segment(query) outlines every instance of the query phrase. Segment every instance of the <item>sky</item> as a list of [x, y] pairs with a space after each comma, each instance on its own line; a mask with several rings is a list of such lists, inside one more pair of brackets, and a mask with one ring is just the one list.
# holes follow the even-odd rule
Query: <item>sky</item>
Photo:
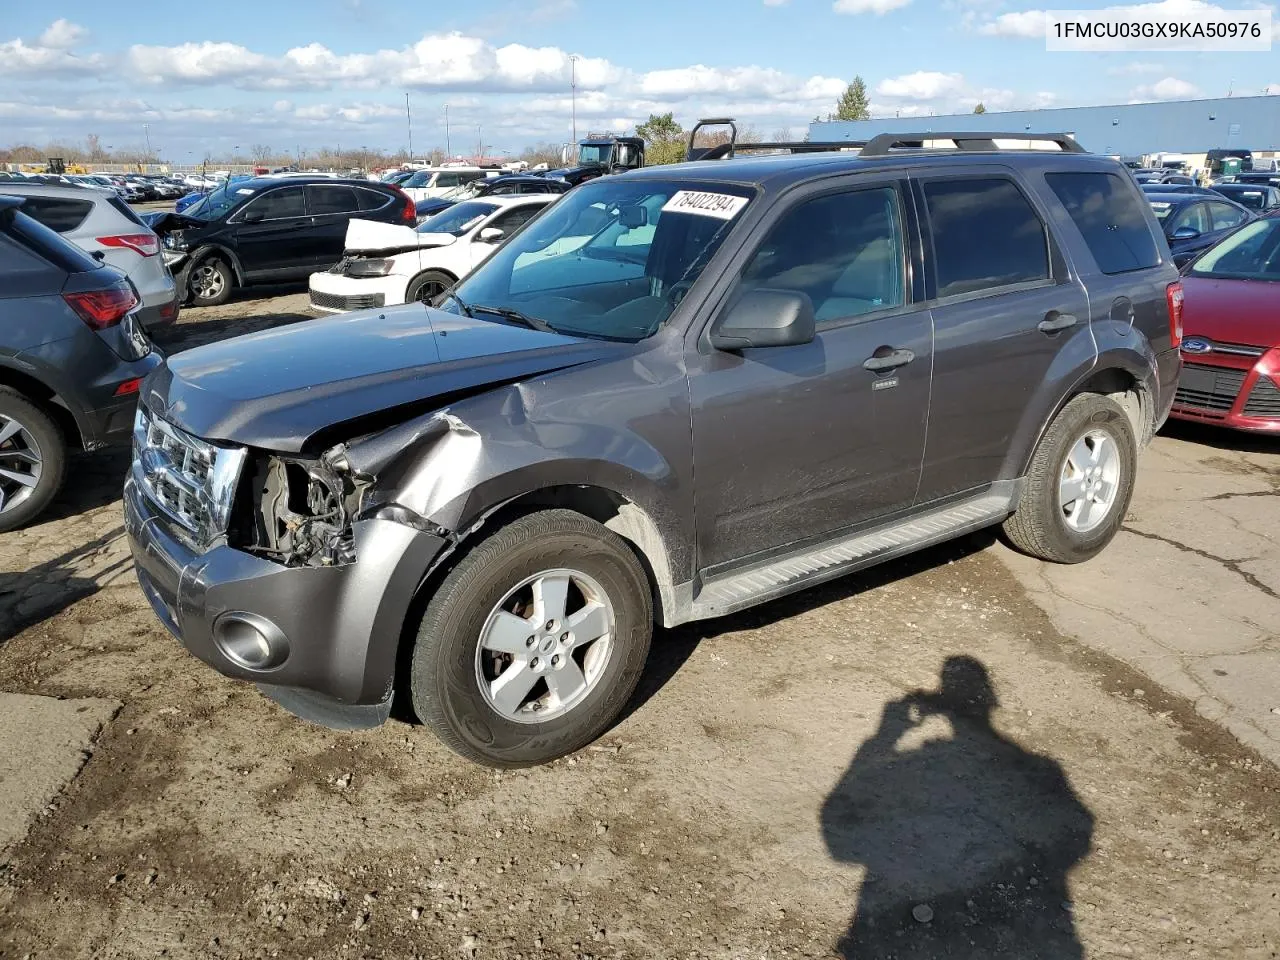
[[[626, 131], [652, 113], [671, 111], [686, 128], [700, 116], [734, 116], [767, 137], [785, 128], [799, 138], [815, 115], [827, 113], [855, 73], [869, 86], [873, 117], [969, 112], [980, 101], [988, 111], [1280, 92], [1280, 49], [1266, 53], [1045, 53], [1042, 7], [1005, 0], [700, 0], [464, 0], [310, 0], [305, 5], [274, 0], [227, 0], [195, 6], [139, 0], [123, 5], [90, 0], [55, 0], [53, 4], [11, 3], [0, 23], [0, 146], [82, 141], [91, 133], [113, 149], [140, 149], [146, 143], [171, 162], [194, 162], [263, 144], [280, 153], [328, 147], [398, 150], [409, 146], [408, 93], [415, 154], [446, 145], [446, 109], [452, 153], [519, 151], [536, 142], [563, 143], [571, 138], [571, 69], [576, 78], [577, 131]], [[1216, 11], [1207, 0], [1163, 0], [1137, 8], [1147, 12]], [[1231, 7], [1262, 7], [1258, 0], [1226, 0]], [[1075, 0], [1076, 8], [1109, 9], [1105, 4]]]

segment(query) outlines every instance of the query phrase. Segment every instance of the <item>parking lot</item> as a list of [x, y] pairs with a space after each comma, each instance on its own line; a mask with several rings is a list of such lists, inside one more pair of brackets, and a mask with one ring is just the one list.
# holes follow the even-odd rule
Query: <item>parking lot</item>
[[[659, 633], [642, 687], [619, 725], [583, 753], [538, 769], [498, 773], [465, 763], [404, 718], [362, 734], [313, 728], [191, 659], [154, 619], [133, 579], [118, 497], [127, 454], [78, 459], [59, 503], [38, 523], [0, 541], [0, 691], [85, 702], [78, 710], [103, 722], [82, 769], [0, 857], [0, 957], [743, 957], [828, 956], [841, 943], [857, 957], [1275, 957], [1280, 949], [1280, 693], [1280, 546], [1274, 520], [1280, 485], [1280, 448], [1258, 439], [1184, 428], [1168, 429], [1145, 455], [1131, 514], [1113, 546], [1090, 565], [1046, 568], [981, 535], [724, 619]], [[160, 340], [167, 352], [308, 317], [305, 292], [284, 287], [184, 315]], [[26, 743], [12, 738], [0, 752], [21, 756]]]

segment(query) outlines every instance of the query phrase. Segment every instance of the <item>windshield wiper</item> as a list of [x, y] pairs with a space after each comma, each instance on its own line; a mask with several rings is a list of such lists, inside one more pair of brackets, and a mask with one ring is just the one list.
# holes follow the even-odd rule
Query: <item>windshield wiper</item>
[[474, 314], [472, 308], [456, 294], [453, 290], [449, 289], [444, 292], [444, 300], [452, 299], [456, 301], [463, 313], [468, 317], [474, 319]]
[[487, 313], [499, 316], [536, 330], [549, 333], [555, 333], [556, 329], [542, 319], [525, 314], [511, 308], [482, 305], [473, 305], [471, 309], [473, 313]]

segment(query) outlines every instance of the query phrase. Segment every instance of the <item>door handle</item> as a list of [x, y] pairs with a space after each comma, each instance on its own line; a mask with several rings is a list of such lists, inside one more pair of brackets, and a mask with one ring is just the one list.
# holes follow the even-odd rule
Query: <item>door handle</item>
[[882, 353], [889, 348], [881, 348], [871, 357], [864, 361], [863, 366], [867, 371], [880, 372], [906, 365], [915, 359], [915, 354], [911, 351], [903, 348]]
[[1055, 333], [1074, 326], [1078, 319], [1075, 315], [1051, 311], [1038, 325], [1038, 329], [1047, 334]]

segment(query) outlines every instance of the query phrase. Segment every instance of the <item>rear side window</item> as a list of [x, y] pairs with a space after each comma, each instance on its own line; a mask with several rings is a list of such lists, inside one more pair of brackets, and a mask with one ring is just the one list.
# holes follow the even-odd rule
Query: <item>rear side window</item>
[[363, 212], [378, 210], [384, 207], [389, 203], [391, 198], [386, 194], [373, 190], [361, 188], [356, 188], [355, 192], [357, 196], [359, 210]]
[[340, 185], [309, 185], [306, 189], [310, 215], [347, 214], [357, 212], [360, 207], [352, 187]]
[[1081, 233], [1100, 270], [1109, 275], [1154, 267], [1160, 263], [1160, 254], [1143, 209], [1143, 201], [1119, 175], [1105, 173], [1047, 173], [1045, 179]]
[[903, 305], [904, 297], [903, 240], [896, 189], [888, 187], [830, 195], [804, 201], [785, 214], [769, 232], [742, 275], [743, 287], [784, 289], [807, 294], [813, 304], [817, 321], [821, 324]]
[[114, 209], [126, 217], [136, 225], [146, 227], [145, 223], [141, 220], [129, 205], [118, 196], [113, 195], [107, 198], [107, 203]]
[[1046, 279], [1050, 276], [1047, 239], [1043, 223], [1022, 193], [1011, 181], [1001, 178], [977, 178], [928, 182], [923, 185], [932, 236], [939, 298], [992, 289], [1019, 283]]
[[20, 208], [24, 213], [58, 233], [65, 233], [75, 229], [83, 223], [93, 209], [93, 201], [87, 200], [40, 196], [28, 196]]

